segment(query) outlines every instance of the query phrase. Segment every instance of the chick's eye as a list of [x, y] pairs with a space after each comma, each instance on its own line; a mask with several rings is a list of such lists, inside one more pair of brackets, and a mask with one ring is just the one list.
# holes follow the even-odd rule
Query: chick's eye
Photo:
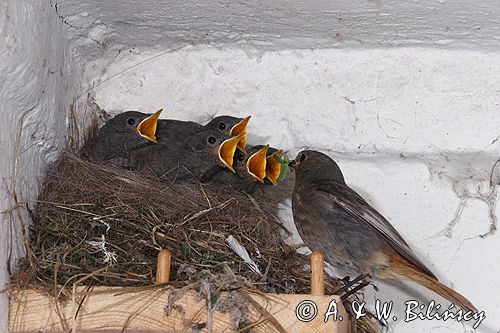
[[300, 158], [300, 162], [302, 162], [306, 160], [307, 158], [308, 157], [304, 154], [302, 154]]
[[242, 154], [238, 154], [237, 159], [239, 161], [243, 161], [245, 158], [246, 157]]
[[217, 140], [216, 139], [214, 136], [209, 136], [207, 140], [209, 144], [215, 144]]
[[135, 119], [133, 118], [128, 118], [127, 123], [130, 125], [134, 125], [135, 123]]
[[226, 125], [222, 122], [221, 121], [218, 125], [218, 127], [220, 130], [224, 130], [226, 127]]

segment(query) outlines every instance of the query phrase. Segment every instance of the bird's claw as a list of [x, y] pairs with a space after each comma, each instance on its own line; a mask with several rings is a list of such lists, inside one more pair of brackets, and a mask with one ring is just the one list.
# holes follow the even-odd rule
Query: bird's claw
[[355, 293], [359, 290], [365, 287], [371, 283], [371, 279], [369, 274], [361, 274], [361, 275], [352, 280], [351, 280], [349, 276], [344, 277], [341, 281], [345, 282], [346, 284], [342, 287], [335, 291], [334, 294], [339, 295], [343, 293], [344, 293], [341, 297], [342, 301], [343, 300]]

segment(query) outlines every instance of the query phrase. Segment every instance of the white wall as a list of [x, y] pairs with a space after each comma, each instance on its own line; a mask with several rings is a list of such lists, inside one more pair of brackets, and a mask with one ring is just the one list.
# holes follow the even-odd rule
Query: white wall
[[[253, 115], [249, 127], [250, 143], [269, 144], [288, 150], [292, 156], [305, 147], [326, 151], [338, 160], [348, 182], [387, 217], [442, 280], [470, 298], [477, 307], [486, 312], [487, 318], [477, 331], [496, 333], [500, 323], [500, 302], [493, 295], [500, 294], [500, 288], [493, 277], [500, 276], [497, 254], [500, 247], [500, 233], [483, 239], [479, 235], [488, 232], [497, 199], [496, 190], [488, 185], [493, 164], [500, 155], [498, 122], [500, 97], [500, 58], [494, 53], [426, 48], [291, 50], [265, 53], [254, 57], [251, 49], [217, 48], [198, 46], [167, 54], [157, 51], [125, 52], [107, 67], [107, 75], [112, 78], [94, 88], [96, 102], [107, 111], [131, 109], [151, 112], [164, 107], [163, 117], [204, 121], [217, 114]], [[399, 320], [391, 325], [395, 332], [436, 332], [465, 331], [461, 324], [452, 322], [422, 321], [404, 323], [404, 301], [416, 298], [437, 299], [417, 286], [401, 288], [377, 283], [382, 289], [376, 296], [385, 300], [394, 300]], [[290, 203], [285, 201], [283, 217], [291, 226]], [[454, 219], [457, 223], [449, 234], [443, 232]], [[462, 203], [464, 209], [455, 220], [455, 214]], [[498, 180], [500, 166], [494, 173], [494, 179]]]
[[498, 37], [500, 30], [500, 9], [497, 0], [454, 0], [363, 0], [359, 1], [343, 0], [286, 0], [228, 0], [210, 1], [188, 0], [183, 1], [163, 0], [150, 1], [138, 0], [88, 0], [83, 2], [78, 0], [58, 0], [58, 11], [71, 26], [70, 30], [78, 36], [89, 36], [108, 47], [113, 46], [125, 48], [135, 46], [157, 47], [184, 44], [210, 44], [222, 47], [228, 44], [245, 45], [268, 49], [295, 48], [328, 48], [342, 46], [361, 48], [382, 46], [391, 47], [405, 45], [416, 45], [444, 47], [458, 47], [463, 46], [485, 49], [499, 49]]
[[[40, 0], [34, 1], [13, 0], [0, 2], [0, 173], [0, 287], [0, 332], [7, 332], [8, 298], [4, 289], [8, 279], [7, 266], [15, 267], [20, 253], [22, 253], [20, 228], [21, 222], [19, 217], [26, 218], [25, 202], [35, 198], [38, 184], [46, 164], [56, 156], [59, 148], [65, 146], [69, 130], [69, 106], [75, 94], [75, 81], [74, 68], [62, 23], [47, 1]], [[12, 210], [16, 205], [16, 199], [21, 211]]]
[[[497, 0], [425, 0], [421, 1], [373, 0], [354, 2], [346, 0], [239, 1], [101, 0], [9, 0], [0, 3], [0, 151], [1, 187], [0, 208], [2, 212], [13, 207], [13, 188], [20, 203], [34, 198], [42, 169], [67, 142], [71, 104], [83, 129], [92, 111], [87, 106], [87, 96], [95, 97], [99, 105], [109, 111], [136, 109], [149, 112], [164, 107], [168, 117], [203, 121], [218, 113], [254, 115], [250, 128], [252, 142], [267, 142], [290, 150], [292, 154], [306, 146], [327, 151], [339, 161], [349, 183], [387, 216], [438, 276], [468, 297], [489, 316], [479, 332], [496, 333], [500, 326], [497, 278], [500, 268], [494, 254], [499, 250], [498, 234], [483, 239], [477, 236], [488, 231], [492, 203], [497, 202], [496, 193], [489, 186], [489, 174], [499, 152], [498, 131], [500, 6]], [[0, 289], [6, 280], [9, 253], [13, 264], [19, 248], [19, 218], [7, 212], [0, 215]], [[451, 322], [421, 322], [406, 324], [399, 321], [393, 325], [395, 332], [463, 332], [466, 328]], [[401, 301], [410, 298], [416, 289], [404, 292], [385, 285], [380, 293]], [[0, 332], [6, 331], [6, 298], [4, 293], [0, 298]], [[454, 220], [458, 222], [450, 235], [438, 233]], [[289, 210], [284, 209], [284, 219], [290, 224]], [[454, 216], [463, 204], [459, 220]]]

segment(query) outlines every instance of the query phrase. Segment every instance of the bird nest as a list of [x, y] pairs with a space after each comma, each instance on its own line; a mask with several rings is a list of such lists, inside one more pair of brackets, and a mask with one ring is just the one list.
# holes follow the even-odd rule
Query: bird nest
[[[148, 285], [153, 281], [155, 260], [159, 249], [169, 249], [173, 254], [171, 282], [182, 286], [188, 275], [201, 270], [209, 270], [214, 274], [230, 271], [242, 276], [262, 290], [292, 293], [304, 292], [308, 286], [306, 273], [296, 274], [306, 261], [302, 256], [290, 254], [287, 247], [281, 240], [280, 234], [285, 231], [275, 216], [276, 205], [267, 199], [259, 200], [239, 192], [198, 183], [169, 183], [110, 165], [93, 164], [69, 152], [64, 152], [56, 163], [48, 169], [33, 215], [34, 219], [31, 229], [29, 262], [33, 268], [29, 273], [35, 280], [69, 285], [81, 279], [82, 274], [88, 274], [86, 283], [104, 285]], [[228, 247], [227, 239], [230, 235], [245, 247], [259, 267], [260, 275]]]
[[[147, 286], [153, 284], [158, 250], [167, 248], [172, 254], [171, 286], [177, 287], [196, 286], [201, 278], [206, 280], [218, 291], [251, 288], [266, 292], [289, 293], [309, 293], [308, 258], [290, 249], [282, 240], [285, 230], [277, 217], [278, 204], [266, 196], [251, 196], [226, 188], [197, 183], [164, 182], [147, 175], [122, 169], [112, 165], [98, 165], [85, 160], [67, 150], [46, 172], [39, 197], [32, 213], [32, 222], [26, 256], [13, 283], [19, 287], [34, 283], [40, 288], [52, 292], [75, 285]], [[228, 237], [246, 249], [255, 265], [250, 265], [228, 246]], [[358, 332], [377, 332], [378, 328], [364, 317], [358, 324]], [[326, 293], [332, 293], [339, 287], [337, 279], [326, 277]]]

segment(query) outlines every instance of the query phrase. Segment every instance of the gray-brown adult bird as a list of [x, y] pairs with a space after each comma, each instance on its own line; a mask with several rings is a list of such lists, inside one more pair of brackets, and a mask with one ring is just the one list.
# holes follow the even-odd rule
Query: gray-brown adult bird
[[292, 198], [293, 217], [299, 233], [306, 245], [312, 250], [324, 253], [326, 261], [335, 267], [354, 276], [365, 274], [372, 278], [403, 280], [411, 280], [435, 292], [463, 309], [477, 311], [470, 301], [452, 289], [439, 282], [435, 275], [416, 256], [402, 237], [387, 220], [346, 184], [340, 168], [329, 156], [316, 151], [307, 150], [299, 153], [295, 161], [290, 164], [297, 173]]

